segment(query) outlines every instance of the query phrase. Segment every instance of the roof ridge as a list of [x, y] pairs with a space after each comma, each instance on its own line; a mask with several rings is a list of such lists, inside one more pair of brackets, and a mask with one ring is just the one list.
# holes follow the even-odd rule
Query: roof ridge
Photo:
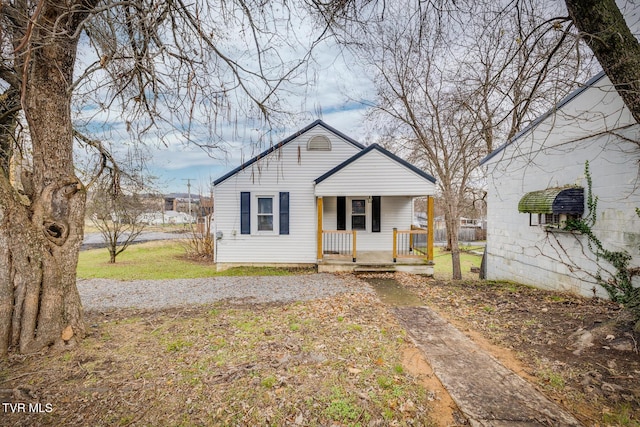
[[219, 184], [241, 171], [252, 165], [254, 163], [270, 154], [277, 149], [317, 126], [321, 126], [358, 148], [362, 150], [366, 147], [352, 138], [332, 127], [320, 119], [316, 119], [316, 120], [299, 130], [293, 133], [279, 142], [273, 145], [267, 149], [256, 155], [249, 160], [220, 177], [213, 182], [214, 186]]
[[429, 174], [403, 159], [392, 153], [376, 143], [373, 143], [358, 153], [352, 156], [328, 171], [316, 179], [313, 183], [318, 184], [336, 173], [370, 152], [374, 150], [378, 151], [390, 158], [392, 160], [409, 169], [415, 173], [433, 183], [437, 180]]
[[592, 87], [606, 75], [605, 71], [601, 71], [575, 90], [571, 92], [546, 112], [535, 119], [527, 126], [499, 147], [491, 152], [480, 161], [479, 165], [482, 165], [498, 154], [525, 134], [529, 132], [539, 125], [543, 121], [562, 108], [588, 89]]

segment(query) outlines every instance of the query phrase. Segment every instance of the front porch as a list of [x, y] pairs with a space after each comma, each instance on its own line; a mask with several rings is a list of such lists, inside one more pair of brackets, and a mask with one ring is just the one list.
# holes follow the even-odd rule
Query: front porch
[[[316, 199], [316, 225], [317, 263], [319, 271], [411, 271], [426, 274], [433, 274], [433, 196], [436, 191], [435, 178], [377, 145], [373, 144], [315, 180], [314, 194]], [[428, 224], [426, 229], [412, 227], [415, 211], [414, 200], [426, 197]]]
[[317, 263], [318, 272], [394, 272], [399, 271], [430, 276], [433, 275], [433, 261], [428, 261], [423, 257], [410, 257], [397, 259], [394, 263], [392, 251], [359, 251], [355, 261], [349, 256], [330, 254], [325, 254], [322, 261]]
[[324, 230], [324, 216], [323, 197], [317, 197], [317, 264], [319, 272], [389, 272], [402, 271], [416, 274], [433, 275], [433, 243], [434, 239], [433, 216], [433, 198], [429, 196], [427, 200], [427, 208], [428, 224], [427, 228], [411, 226], [404, 230], [393, 227], [390, 233], [378, 233], [380, 238], [376, 239], [373, 248], [370, 240], [372, 234], [365, 230]]

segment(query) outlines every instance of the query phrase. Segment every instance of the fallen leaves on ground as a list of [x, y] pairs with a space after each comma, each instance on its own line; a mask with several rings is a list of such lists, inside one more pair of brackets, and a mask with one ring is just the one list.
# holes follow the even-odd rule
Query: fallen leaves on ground
[[450, 281], [436, 280], [397, 272], [395, 278], [438, 312], [468, 334], [479, 334], [500, 349], [505, 349], [525, 367], [524, 374], [549, 396], [562, 404], [588, 426], [640, 426], [640, 375], [639, 334], [633, 330], [634, 321], [618, 304], [604, 299], [580, 297], [569, 293], [548, 291], [511, 283], [500, 283], [485, 281]]
[[21, 426], [46, 425], [155, 425], [433, 425], [429, 417], [429, 393], [414, 376], [401, 369], [401, 348], [407, 345], [405, 334], [374, 294], [353, 293], [308, 302], [288, 304], [234, 305], [229, 303], [178, 310], [150, 311], [118, 311], [88, 314], [89, 336], [73, 352], [15, 356], [0, 365], [0, 398], [4, 402], [33, 404], [46, 409], [38, 413], [4, 411], [2, 424]]

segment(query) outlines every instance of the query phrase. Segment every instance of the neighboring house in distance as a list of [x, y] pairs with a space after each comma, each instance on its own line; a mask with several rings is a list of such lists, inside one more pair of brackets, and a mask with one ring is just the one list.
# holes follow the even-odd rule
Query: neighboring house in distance
[[186, 212], [168, 211], [164, 212], [149, 212], [145, 213], [140, 216], [140, 222], [150, 225], [178, 224], [187, 224], [192, 223], [196, 220], [193, 216], [189, 216]]
[[587, 215], [587, 184], [585, 174], [585, 162], [589, 162], [593, 194], [598, 197], [596, 222], [592, 229], [607, 250], [627, 250], [633, 257], [632, 265], [640, 265], [640, 221], [635, 211], [640, 205], [640, 128], [605, 74], [601, 73], [563, 100], [552, 110], [539, 118], [512, 139], [486, 157], [480, 164], [487, 166], [488, 176], [486, 278], [493, 280], [511, 280], [543, 288], [569, 291], [588, 296], [594, 295], [607, 296], [603, 288], [595, 285], [600, 265], [613, 269], [601, 260], [597, 261], [588, 247], [586, 236], [562, 230], [564, 221], [569, 217]]
[[410, 230], [414, 216], [413, 201], [415, 197], [432, 196], [435, 192], [435, 178], [375, 144], [367, 147], [318, 120], [214, 181], [214, 205], [217, 242], [215, 255], [219, 271], [234, 265], [317, 265], [320, 271], [348, 270], [367, 263], [403, 264], [404, 256], [419, 256], [426, 274], [433, 270], [427, 259], [433, 253], [426, 230]]
[[213, 206], [214, 208], [213, 198], [209, 197], [200, 197], [198, 207], [197, 216], [204, 217], [213, 215], [214, 211]]

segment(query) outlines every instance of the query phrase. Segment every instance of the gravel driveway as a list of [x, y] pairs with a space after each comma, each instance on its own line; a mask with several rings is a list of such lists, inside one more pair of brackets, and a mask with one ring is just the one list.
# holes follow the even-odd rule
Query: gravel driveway
[[79, 280], [77, 284], [83, 305], [86, 310], [104, 310], [120, 308], [157, 309], [209, 303], [224, 300], [239, 300], [258, 303], [275, 302], [287, 302], [323, 298], [342, 293], [373, 292], [369, 286], [349, 277], [329, 274], [310, 274], [308, 275], [220, 277], [193, 279], [121, 281], [105, 279], [95, 279]]

